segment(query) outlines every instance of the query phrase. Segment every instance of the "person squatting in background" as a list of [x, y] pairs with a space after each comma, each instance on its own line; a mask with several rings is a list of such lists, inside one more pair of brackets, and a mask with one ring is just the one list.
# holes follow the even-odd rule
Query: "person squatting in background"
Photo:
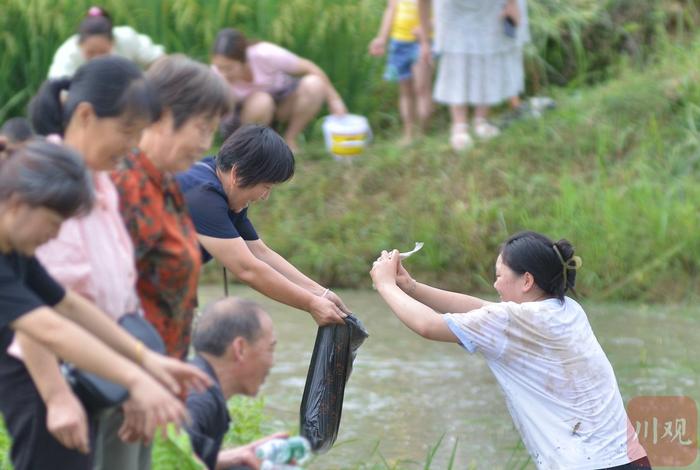
[[88, 11], [78, 27], [78, 32], [70, 37], [57, 49], [50, 66], [47, 78], [54, 79], [65, 77], [72, 77], [80, 66], [90, 60], [103, 55], [112, 54], [119, 55], [133, 61], [144, 69], [166, 53], [164, 47], [154, 43], [148, 36], [139, 33], [129, 26], [113, 26], [110, 14], [101, 7], [92, 6]]
[[286, 125], [283, 136], [288, 146], [294, 151], [298, 150], [297, 137], [320, 111], [322, 106], [326, 102], [331, 113], [340, 116], [348, 113], [345, 104], [326, 74], [318, 65], [270, 42], [249, 40], [238, 30], [227, 28], [218, 32], [212, 50], [211, 62], [214, 69], [223, 76], [230, 85], [237, 103], [235, 111], [224, 119], [221, 126], [221, 132], [224, 140], [242, 124], [255, 124], [270, 125], [276, 121]]

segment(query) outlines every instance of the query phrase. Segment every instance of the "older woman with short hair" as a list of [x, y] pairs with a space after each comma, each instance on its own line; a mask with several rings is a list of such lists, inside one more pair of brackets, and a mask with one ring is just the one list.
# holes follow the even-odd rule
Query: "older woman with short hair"
[[304, 274], [283, 257], [265, 244], [257, 232], [248, 216], [248, 206], [254, 202], [267, 199], [275, 186], [290, 179], [294, 175], [295, 161], [292, 152], [280, 135], [266, 126], [249, 125], [239, 129], [226, 140], [215, 157], [208, 157], [192, 166], [188, 171], [177, 176], [195, 226], [205, 262], [215, 258], [236, 276], [239, 280], [272, 299], [308, 312], [319, 325], [342, 323], [348, 309], [339, 297]]
[[213, 136], [221, 116], [229, 111], [232, 101], [228, 86], [207, 66], [181, 55], [174, 55], [161, 58], [146, 72], [146, 78], [159, 99], [163, 110], [160, 118], [145, 129], [137, 147], [131, 151], [121, 167], [111, 175], [119, 192], [121, 213], [134, 245], [138, 273], [137, 290], [146, 316], [163, 338], [169, 355], [183, 359], [188, 352], [192, 319], [197, 302], [197, 286], [201, 263], [201, 257], [195, 229], [190, 218], [183, 195], [174, 177], [175, 172], [187, 170], [211, 145]]

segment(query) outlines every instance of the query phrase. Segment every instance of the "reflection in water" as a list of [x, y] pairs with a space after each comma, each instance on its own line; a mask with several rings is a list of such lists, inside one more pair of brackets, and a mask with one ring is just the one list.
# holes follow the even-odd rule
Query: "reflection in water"
[[[364, 324], [371, 335], [360, 349], [346, 391], [341, 425], [337, 442], [331, 451], [315, 460], [312, 469], [353, 468], [369, 461], [374, 448], [389, 462], [401, 462], [400, 468], [423, 468], [427, 451], [444, 435], [444, 440], [433, 462], [433, 469], [446, 468], [455, 439], [459, 439], [455, 468], [503, 469], [519, 440], [498, 387], [484, 360], [477, 355], [470, 355], [458, 346], [427, 341], [413, 334], [398, 321], [373, 291], [347, 291], [339, 293]], [[584, 301], [593, 329], [613, 365], [625, 402], [637, 395], [687, 395], [700, 401], [700, 387], [696, 379], [700, 371], [691, 347], [700, 341], [700, 311], [691, 312], [668, 308], [654, 309], [620, 305], [592, 306]], [[309, 315], [265, 298], [247, 288], [235, 287], [231, 292], [260, 302], [273, 317], [278, 338], [276, 363], [263, 389], [269, 415], [295, 427], [299, 419], [299, 408], [317, 328]], [[211, 286], [200, 289], [200, 305], [223, 295], [222, 286]], [[520, 463], [525, 457], [525, 452], [521, 450], [515, 453]], [[377, 453], [371, 462], [381, 462]]]

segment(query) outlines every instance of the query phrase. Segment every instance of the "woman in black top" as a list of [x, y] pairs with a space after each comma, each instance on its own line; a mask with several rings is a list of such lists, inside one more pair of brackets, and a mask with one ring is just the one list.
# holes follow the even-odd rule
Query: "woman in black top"
[[[51, 455], [65, 457], [66, 446], [88, 453], [87, 429], [61, 428], [62, 420], [70, 420], [69, 416], [47, 417], [49, 428], [53, 417], [56, 428], [53, 436], [45, 432], [40, 440], [35, 438], [43, 424], [36, 415], [30, 415], [25, 405], [28, 393], [37, 393], [25, 368], [6, 352], [15, 331], [21, 332], [77, 366], [124, 386], [144, 410], [149, 426], [154, 427], [170, 422], [182, 422], [185, 414], [184, 406], [172, 395], [181, 391], [180, 384], [191, 383], [201, 388], [209, 384], [208, 378], [192, 367], [150, 352], [85, 300], [57, 284], [34, 257], [35, 248], [56, 236], [63, 220], [90, 208], [93, 201], [92, 183], [81, 159], [76, 153], [62, 146], [36, 140], [0, 159], [0, 373], [3, 379], [0, 388], [0, 407], [13, 440], [12, 457], [14, 468], [54, 468], [71, 463], [56, 460], [48, 467], [41, 464], [50, 462]], [[17, 436], [13, 431], [26, 428], [26, 420], [38, 421], [28, 435]], [[41, 390], [42, 394], [50, 394], [51, 390]], [[165, 389], [154, 378], [164, 383]]]

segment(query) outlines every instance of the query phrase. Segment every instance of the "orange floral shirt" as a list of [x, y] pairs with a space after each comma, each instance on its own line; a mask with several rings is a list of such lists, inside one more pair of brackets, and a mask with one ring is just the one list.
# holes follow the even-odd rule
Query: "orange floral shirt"
[[199, 272], [201, 267], [201, 256], [195, 229], [191, 220], [181, 191], [173, 175], [159, 171], [142, 151], [135, 150], [127, 157], [124, 168], [112, 173], [112, 178], [119, 192], [121, 213], [134, 245], [138, 274], [137, 289], [146, 317], [159, 332], [165, 343], [168, 355], [183, 359], [187, 354], [190, 342], [191, 327], [194, 311], [197, 305], [197, 288]]

